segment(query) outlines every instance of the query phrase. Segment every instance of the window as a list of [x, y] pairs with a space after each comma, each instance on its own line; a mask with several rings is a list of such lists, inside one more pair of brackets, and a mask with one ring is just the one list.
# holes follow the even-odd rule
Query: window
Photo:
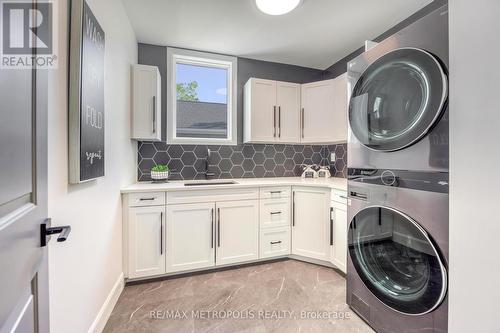
[[237, 145], [237, 112], [236, 95], [237, 62], [235, 57], [172, 48], [168, 48], [167, 54], [168, 58], [168, 67], [167, 71], [168, 81], [167, 142], [173, 144], [204, 144]]

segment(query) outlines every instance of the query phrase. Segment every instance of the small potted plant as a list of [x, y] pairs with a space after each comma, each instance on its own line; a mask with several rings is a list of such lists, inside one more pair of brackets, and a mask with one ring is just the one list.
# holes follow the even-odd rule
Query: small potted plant
[[169, 175], [169, 167], [166, 165], [155, 165], [151, 170], [151, 178], [155, 181], [165, 181], [168, 179]]

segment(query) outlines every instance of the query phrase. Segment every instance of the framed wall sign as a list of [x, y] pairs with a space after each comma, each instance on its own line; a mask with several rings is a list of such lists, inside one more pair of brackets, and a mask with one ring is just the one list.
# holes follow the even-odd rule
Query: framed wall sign
[[105, 33], [94, 15], [85, 0], [72, 0], [71, 5], [70, 65], [69, 90], [69, 182], [74, 184], [88, 181], [105, 176], [105, 119], [104, 94]]

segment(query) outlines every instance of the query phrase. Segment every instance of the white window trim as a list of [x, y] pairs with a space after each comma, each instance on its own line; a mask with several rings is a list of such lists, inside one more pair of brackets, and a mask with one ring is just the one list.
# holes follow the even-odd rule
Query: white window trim
[[[167, 113], [167, 144], [192, 144], [215, 145], [237, 145], [237, 58], [235, 57], [175, 48], [168, 47], [167, 50]], [[214, 67], [226, 68], [228, 71], [228, 90], [227, 94], [228, 100], [228, 136], [226, 139], [204, 138], [194, 138], [176, 137], [176, 109], [177, 99], [175, 66], [178, 62], [197, 65], [207, 65]]]

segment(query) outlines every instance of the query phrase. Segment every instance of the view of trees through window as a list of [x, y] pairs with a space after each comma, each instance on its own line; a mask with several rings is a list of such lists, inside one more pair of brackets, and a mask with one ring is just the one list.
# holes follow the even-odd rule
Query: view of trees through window
[[199, 99], [197, 91], [198, 85], [197, 81], [192, 81], [188, 83], [177, 83], [177, 100], [184, 101], [199, 101]]

